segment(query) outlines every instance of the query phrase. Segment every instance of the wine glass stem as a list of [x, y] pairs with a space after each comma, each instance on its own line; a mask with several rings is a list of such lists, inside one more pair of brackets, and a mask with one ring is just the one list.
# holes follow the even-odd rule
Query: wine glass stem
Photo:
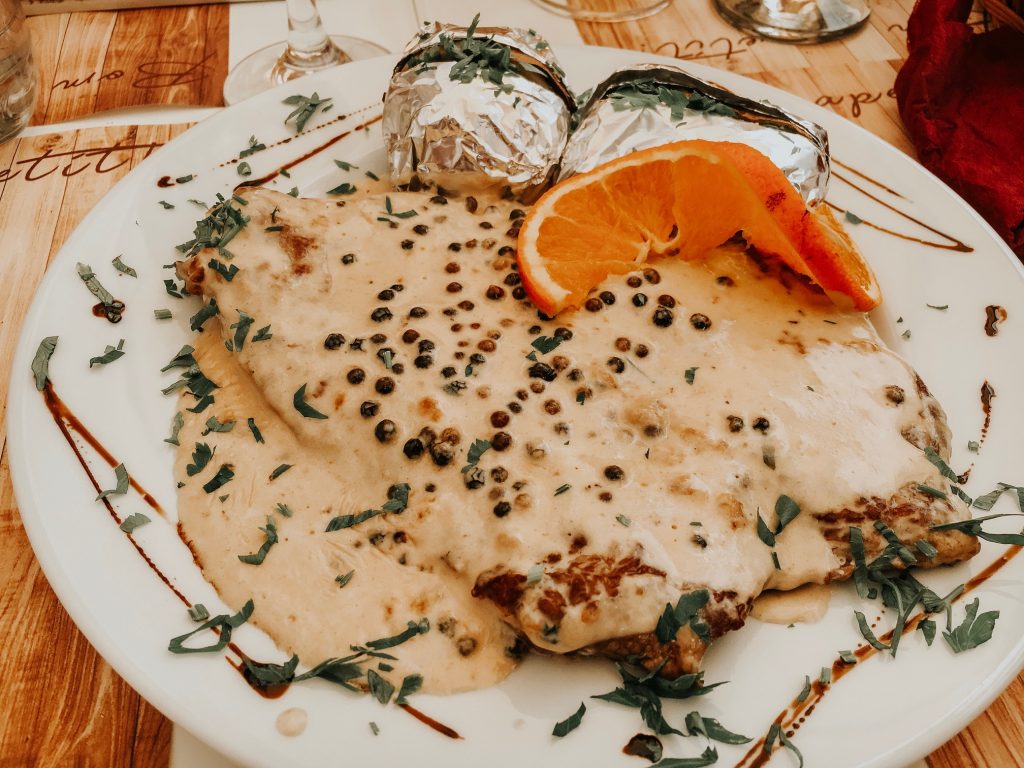
[[340, 64], [346, 58], [342, 52], [329, 38], [324, 28], [315, 0], [286, 0], [289, 30], [287, 44], [279, 64], [292, 69], [316, 70]]

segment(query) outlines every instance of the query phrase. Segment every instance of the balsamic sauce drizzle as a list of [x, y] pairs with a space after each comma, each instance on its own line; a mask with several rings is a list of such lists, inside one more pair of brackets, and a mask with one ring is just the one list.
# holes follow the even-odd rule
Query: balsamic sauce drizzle
[[995, 305], [989, 305], [985, 307], [986, 317], [984, 328], [986, 336], [993, 337], [998, 334], [998, 324], [1005, 321], [1008, 316], [1007, 310], [1001, 306]]
[[[253, 179], [246, 179], [238, 184], [235, 189], [255, 187], [262, 186], [277, 178], [284, 171], [289, 170], [311, 158], [338, 142], [358, 131], [366, 128], [382, 119], [382, 115], [378, 115], [335, 136], [301, 156], [282, 165], [275, 170], [261, 177]], [[291, 138], [283, 140], [287, 142]]]
[[[929, 241], [883, 227], [866, 219], [861, 219], [860, 223], [882, 232], [901, 239], [939, 249], [965, 253], [973, 252], [974, 248], [956, 238], [929, 225], [881, 199], [839, 172], [833, 170], [832, 175], [879, 204], [907, 220], [948, 241], [947, 243]], [[832, 158], [832, 162], [843, 167], [877, 187], [898, 197], [905, 199], [901, 194], [869, 176]], [[841, 214], [848, 211], [827, 201], [827, 205]]]
[[[103, 492], [100, 485], [84, 455], [75, 436], [86, 443], [111, 467], [117, 467], [120, 463], [69, 408], [56, 392], [51, 381], [47, 380], [42, 391], [44, 402], [54, 421], [97, 493]], [[244, 664], [243, 658], [255, 667], [265, 664], [251, 659], [232, 641], [227, 647], [229, 651], [238, 656], [237, 662], [225, 657], [226, 661], [239, 672], [251, 689], [265, 698], [272, 699], [279, 698], [290, 687], [290, 683], [268, 685], [256, 679]], [[157, 576], [188, 609], [194, 604], [182, 593], [146, 552], [131, 533], [124, 534], [140, 556]], [[462, 738], [455, 730], [441, 723], [408, 704], [398, 705], [416, 719], [449, 738], [458, 739]], [[130, 485], [155, 512], [167, 520], [166, 512], [153, 496], [129, 475]], [[120, 525], [124, 521], [107, 497], [100, 499], [116, 524]], [[176, 526], [180, 537], [181, 531], [180, 526]]]

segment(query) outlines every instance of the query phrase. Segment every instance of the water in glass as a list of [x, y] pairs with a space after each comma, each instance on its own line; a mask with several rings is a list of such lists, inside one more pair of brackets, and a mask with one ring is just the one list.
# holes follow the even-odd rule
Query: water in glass
[[4, 142], [18, 133], [27, 123], [34, 107], [36, 91], [35, 72], [32, 61], [29, 32], [26, 26], [24, 15], [17, 0], [0, 0], [0, 142]]

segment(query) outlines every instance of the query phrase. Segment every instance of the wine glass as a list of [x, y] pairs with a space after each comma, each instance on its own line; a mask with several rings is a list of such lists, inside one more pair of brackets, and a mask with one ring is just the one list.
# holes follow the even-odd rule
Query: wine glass
[[559, 15], [567, 16], [579, 21], [616, 22], [636, 20], [656, 14], [670, 5], [673, 0], [588, 0], [584, 3], [574, 0], [533, 0], [537, 5]]
[[870, 13], [866, 0], [714, 0], [715, 7], [723, 18], [737, 28], [778, 41], [800, 43], [816, 43], [836, 38], [855, 31], [866, 22]]
[[286, 0], [289, 31], [287, 40], [268, 46], [249, 55], [232, 69], [225, 81], [223, 89], [224, 102], [229, 106], [268, 89], [308, 74], [351, 61], [369, 58], [390, 53], [384, 47], [363, 39], [344, 35], [326, 35], [315, 0]]

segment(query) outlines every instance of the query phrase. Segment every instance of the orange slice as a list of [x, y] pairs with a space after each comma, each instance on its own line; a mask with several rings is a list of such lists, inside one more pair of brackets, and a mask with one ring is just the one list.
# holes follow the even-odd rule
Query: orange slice
[[521, 279], [533, 303], [549, 316], [569, 307], [580, 307], [589, 291], [610, 275], [635, 271], [653, 256], [674, 256], [697, 260], [738, 233], [760, 253], [780, 259], [788, 267], [818, 284], [839, 305], [866, 311], [880, 304], [881, 296], [875, 275], [825, 204], [811, 212], [781, 171], [765, 155], [743, 144], [694, 140], [679, 142], [636, 152], [560, 183], [544, 194], [529, 212], [519, 234], [518, 255]]

